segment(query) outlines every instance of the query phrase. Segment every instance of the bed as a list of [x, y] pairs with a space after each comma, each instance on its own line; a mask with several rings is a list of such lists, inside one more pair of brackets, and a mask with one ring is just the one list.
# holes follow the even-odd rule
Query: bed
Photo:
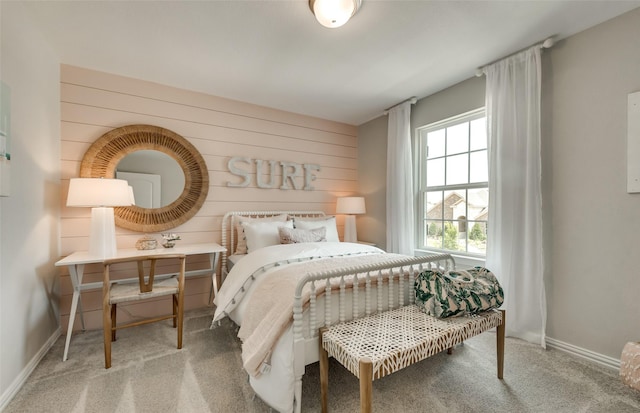
[[455, 263], [449, 255], [413, 257], [387, 253], [376, 247], [364, 244], [339, 242], [334, 218], [317, 211], [277, 211], [249, 212], [235, 211], [225, 214], [222, 224], [222, 242], [229, 252], [221, 257], [223, 283], [214, 301], [216, 308], [212, 323], [214, 329], [223, 318], [228, 318], [239, 326], [238, 336], [242, 341], [243, 368], [248, 372], [251, 387], [263, 401], [279, 412], [301, 412], [302, 379], [306, 365], [319, 361], [318, 329], [323, 326], [412, 303], [413, 278], [424, 268], [454, 269]]

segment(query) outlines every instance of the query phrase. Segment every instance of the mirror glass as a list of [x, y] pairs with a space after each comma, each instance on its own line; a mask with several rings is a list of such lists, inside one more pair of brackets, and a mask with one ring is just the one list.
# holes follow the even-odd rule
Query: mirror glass
[[169, 205], [180, 197], [185, 186], [185, 178], [184, 173], [177, 161], [170, 156], [162, 152], [154, 150], [138, 150], [127, 155], [119, 161], [116, 170], [116, 178], [127, 180], [134, 190], [135, 205], [142, 208], [159, 208]]

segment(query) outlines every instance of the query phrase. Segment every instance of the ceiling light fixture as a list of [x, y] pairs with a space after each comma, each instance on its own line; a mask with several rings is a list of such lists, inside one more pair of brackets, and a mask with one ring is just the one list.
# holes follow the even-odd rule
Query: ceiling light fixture
[[319, 23], [328, 28], [336, 28], [343, 25], [357, 12], [361, 5], [362, 0], [309, 0], [309, 6]]

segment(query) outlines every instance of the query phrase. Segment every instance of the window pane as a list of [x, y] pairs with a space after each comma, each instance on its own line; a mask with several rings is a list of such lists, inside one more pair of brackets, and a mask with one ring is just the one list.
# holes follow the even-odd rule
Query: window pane
[[487, 223], [479, 221], [475, 222], [472, 221], [468, 223], [469, 230], [468, 237], [468, 251], [472, 253], [481, 254], [486, 254], [487, 234]]
[[466, 122], [447, 128], [447, 155], [455, 154], [465, 152], [467, 152], [469, 147], [469, 122]]
[[486, 253], [487, 230], [488, 210], [488, 200], [489, 192], [488, 188], [481, 188], [479, 189], [473, 189], [468, 191], [468, 212], [469, 216], [468, 229], [468, 251], [473, 253], [482, 254]]
[[459, 155], [447, 157], [446, 172], [446, 185], [452, 185], [468, 183], [468, 153]]
[[470, 183], [484, 182], [488, 182], [488, 154], [486, 150], [482, 151], [474, 152], [470, 154]]
[[477, 189], [468, 189], [468, 218], [471, 220], [480, 220], [485, 221], [487, 220], [489, 191], [488, 188], [481, 188]]
[[441, 157], [445, 155], [445, 129], [439, 129], [441, 130], [434, 131], [427, 134], [427, 159], [429, 159], [437, 157]]
[[467, 204], [466, 200], [464, 196], [465, 192], [460, 190], [460, 192], [456, 191], [454, 195], [455, 202], [451, 204], [451, 218], [455, 221], [458, 232], [463, 233], [467, 232], [466, 228], [467, 214]]
[[443, 191], [428, 191], [425, 196], [425, 218], [430, 219], [443, 220]]
[[487, 149], [486, 124], [486, 118], [483, 117], [470, 122], [470, 150]]
[[456, 251], [464, 251], [466, 242], [465, 239], [459, 239], [459, 232], [457, 227], [457, 223], [450, 221], [445, 221], [444, 225], [443, 244], [444, 249]]
[[445, 158], [440, 158], [442, 159], [438, 159], [427, 161], [426, 172], [426, 180], [427, 178], [426, 187], [440, 186], [444, 185], [444, 172]]
[[454, 214], [455, 206], [462, 201], [464, 201], [464, 192], [454, 191], [444, 191], [443, 196], [443, 219], [450, 220], [454, 219]]
[[429, 247], [441, 249], [443, 248], [443, 240], [442, 221], [433, 221], [427, 220], [427, 232], [426, 230], [427, 238], [426, 245]]

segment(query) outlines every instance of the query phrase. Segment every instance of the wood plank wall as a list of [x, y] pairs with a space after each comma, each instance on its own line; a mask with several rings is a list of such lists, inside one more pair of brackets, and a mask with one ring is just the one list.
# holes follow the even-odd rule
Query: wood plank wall
[[[78, 177], [81, 160], [92, 142], [111, 129], [130, 124], [151, 124], [169, 129], [184, 137], [200, 151], [208, 167], [210, 179], [209, 195], [202, 208], [192, 219], [171, 231], [180, 234], [183, 243], [220, 242], [221, 217], [229, 210], [321, 210], [328, 214], [335, 214], [335, 197], [355, 194], [357, 187], [357, 127], [277, 110], [167, 86], [62, 64], [61, 71], [61, 188], [62, 193], [61, 252], [63, 256], [88, 247], [90, 208], [66, 208], [69, 178]], [[321, 169], [313, 183], [315, 191], [268, 189], [256, 188], [254, 175], [248, 188], [227, 187], [227, 181], [238, 182], [239, 178], [228, 171], [227, 163], [234, 155], [257, 159], [319, 164]], [[210, 283], [208, 276], [188, 280], [186, 290], [186, 309], [207, 306]], [[84, 291], [82, 297], [87, 329], [101, 328], [100, 291]], [[72, 288], [67, 269], [61, 267], [61, 324], [66, 332], [70, 307]], [[153, 305], [135, 305], [124, 309], [123, 320], [161, 312], [170, 305], [162, 301]], [[143, 234], [116, 227], [118, 248], [132, 248]], [[96, 265], [85, 268], [85, 281], [101, 280], [101, 267]], [[203, 268], [206, 264], [204, 257], [192, 261], [188, 269]], [[339, 229], [342, 234], [342, 216], [337, 216]], [[81, 328], [77, 317], [74, 329]], [[159, 239], [159, 234], [149, 234]]]

